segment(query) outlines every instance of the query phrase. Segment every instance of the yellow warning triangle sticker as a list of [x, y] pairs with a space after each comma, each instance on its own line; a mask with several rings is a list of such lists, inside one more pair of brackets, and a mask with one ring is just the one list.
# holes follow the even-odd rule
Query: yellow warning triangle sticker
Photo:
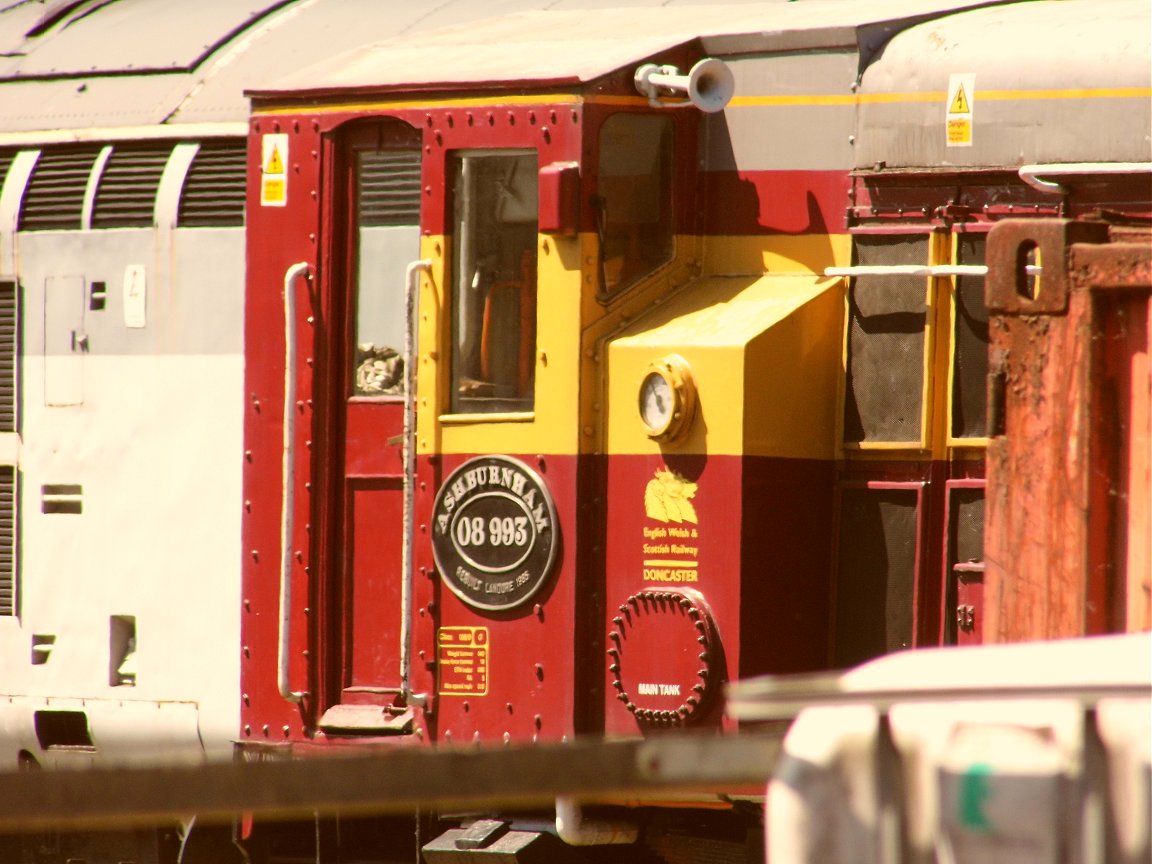
[[265, 173], [274, 174], [281, 174], [285, 173], [284, 167], [279, 152], [278, 147], [273, 146], [265, 168]]
[[948, 114], [964, 114], [971, 113], [971, 109], [964, 91], [963, 84], [960, 84], [950, 104], [949, 110]]

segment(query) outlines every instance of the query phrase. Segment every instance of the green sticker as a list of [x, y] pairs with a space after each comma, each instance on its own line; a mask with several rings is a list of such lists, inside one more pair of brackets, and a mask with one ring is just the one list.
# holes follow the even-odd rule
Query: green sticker
[[991, 796], [989, 778], [994, 772], [993, 766], [987, 763], [973, 763], [963, 775], [958, 803], [959, 817], [960, 823], [967, 828], [987, 832], [992, 831], [992, 826], [984, 810], [987, 799]]

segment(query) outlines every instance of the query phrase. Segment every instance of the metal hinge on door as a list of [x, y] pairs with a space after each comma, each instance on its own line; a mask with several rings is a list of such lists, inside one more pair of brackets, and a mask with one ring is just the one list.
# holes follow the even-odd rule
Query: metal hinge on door
[[983, 561], [971, 560], [966, 562], [956, 562], [952, 568], [956, 579], [957, 603], [955, 614], [957, 633], [974, 634], [977, 629], [977, 607], [980, 603], [985, 567]]
[[967, 604], [961, 604], [956, 609], [956, 624], [959, 629], [966, 632], [970, 632], [974, 629], [975, 623], [975, 606]]

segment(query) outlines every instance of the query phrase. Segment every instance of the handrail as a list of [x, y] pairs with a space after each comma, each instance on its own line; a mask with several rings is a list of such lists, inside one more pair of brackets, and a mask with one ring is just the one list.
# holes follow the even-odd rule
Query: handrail
[[414, 578], [413, 553], [415, 542], [416, 428], [416, 403], [415, 399], [417, 358], [416, 317], [420, 284], [419, 273], [431, 273], [431, 260], [420, 259], [410, 263], [406, 269], [406, 323], [404, 353], [405, 396], [403, 426], [403, 451], [404, 473], [402, 572], [401, 602], [400, 667], [401, 690], [405, 701], [422, 705], [424, 697], [411, 693], [410, 678], [410, 653], [412, 598]]
[[279, 618], [278, 641], [278, 689], [281, 696], [289, 702], [300, 703], [308, 692], [291, 690], [289, 678], [291, 619], [291, 568], [294, 521], [295, 444], [296, 422], [297, 356], [295, 282], [299, 278], [308, 274], [311, 268], [307, 262], [299, 262], [290, 266], [285, 273], [283, 287], [285, 350], [282, 457], [282, 505], [281, 512]]
[[1066, 163], [1032, 164], [1021, 166], [1018, 170], [1019, 177], [1030, 186], [1040, 191], [1053, 194], [1064, 194], [1068, 191], [1065, 185], [1058, 182], [1043, 179], [1039, 175], [1066, 177], [1141, 173], [1152, 171], [1152, 163]]
[[[830, 277], [847, 277], [895, 275], [930, 277], [969, 276], [985, 276], [988, 272], [988, 265], [921, 265], [859, 265], [824, 268], [823, 275]], [[1025, 268], [1028, 275], [1038, 275], [1041, 271], [1040, 265], [1029, 265]]]

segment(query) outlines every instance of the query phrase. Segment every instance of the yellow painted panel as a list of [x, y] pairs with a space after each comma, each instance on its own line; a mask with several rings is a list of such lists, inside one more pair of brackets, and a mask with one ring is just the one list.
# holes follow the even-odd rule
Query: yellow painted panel
[[447, 279], [451, 269], [443, 252], [449, 245], [443, 237], [424, 237], [421, 255], [433, 262], [431, 279], [424, 277], [421, 290], [417, 416], [419, 453], [530, 453], [571, 454], [577, 452], [579, 423], [580, 275], [575, 241], [542, 236], [538, 242], [537, 332], [534, 411], [515, 415], [448, 415], [447, 383], [450, 376], [452, 337], [447, 301], [452, 295]]
[[826, 267], [851, 265], [852, 248], [851, 236], [847, 234], [774, 235], [712, 236], [704, 238], [703, 273], [822, 273]]
[[746, 455], [831, 459], [836, 456], [837, 426], [841, 402], [839, 396], [842, 350], [843, 280], [830, 280], [820, 283], [825, 290], [750, 343], [746, 352], [744, 375], [747, 389], [744, 422]]
[[[746, 454], [750, 443], [767, 453], [788, 457], [826, 457], [831, 454], [836, 386], [840, 359], [841, 280], [810, 276], [712, 277], [695, 281], [611, 342], [608, 351], [608, 451], [614, 453], [655, 453], [664, 449], [675, 453]], [[649, 363], [669, 353], [677, 353], [688, 362], [698, 394], [697, 418], [681, 443], [662, 448], [648, 438], [638, 416], [638, 388]], [[749, 439], [746, 433], [750, 420], [764, 425], [769, 415], [773, 421]], [[781, 412], [796, 412], [812, 414], [802, 422]], [[809, 374], [797, 374], [798, 355]]]

